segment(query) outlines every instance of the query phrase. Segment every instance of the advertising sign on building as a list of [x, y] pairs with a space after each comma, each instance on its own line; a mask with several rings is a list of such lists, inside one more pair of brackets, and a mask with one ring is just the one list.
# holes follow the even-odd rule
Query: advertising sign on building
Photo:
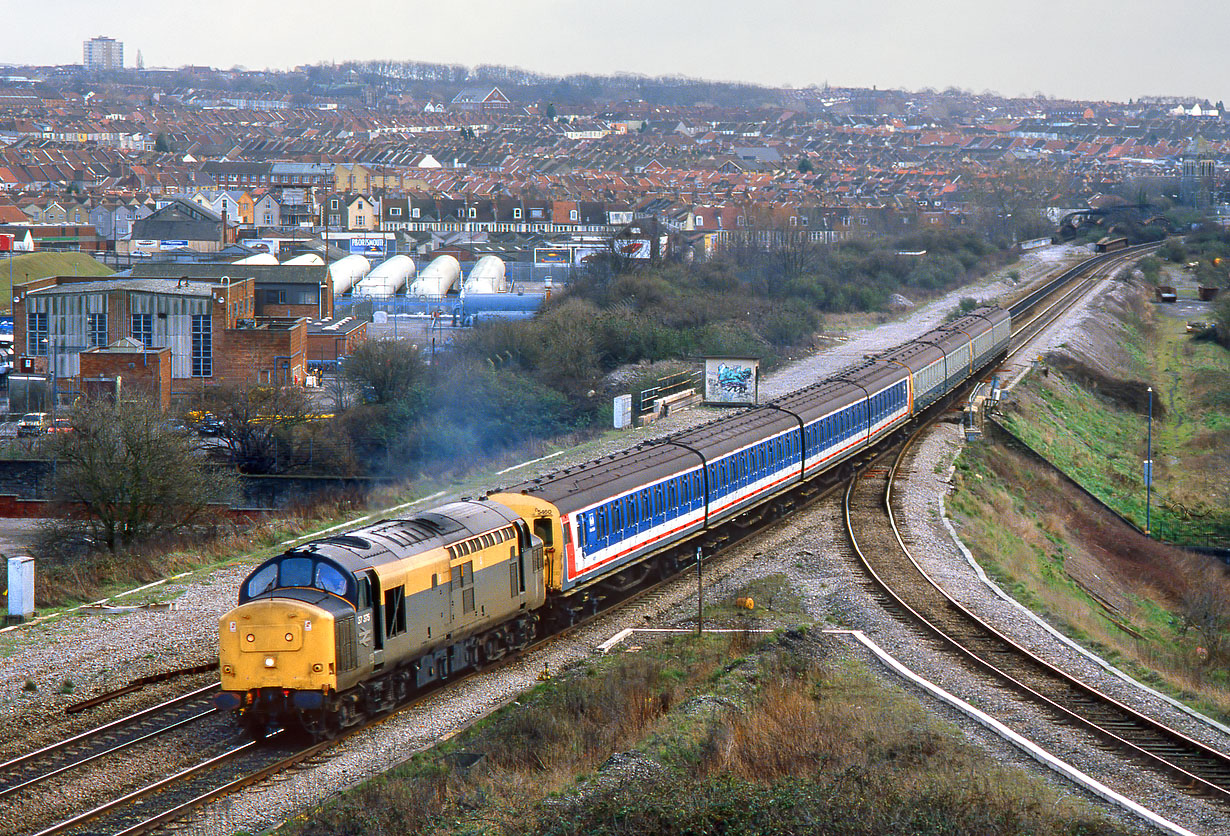
[[281, 239], [269, 238], [253, 238], [243, 241], [245, 245], [251, 248], [257, 253], [267, 253], [275, 256], [279, 254]]
[[757, 403], [758, 397], [759, 367], [759, 358], [733, 357], [705, 357], [705, 403], [709, 405], [749, 405]]
[[161, 249], [166, 250], [180, 248], [188, 247], [188, 240], [164, 240], [160, 242], [161, 246]]
[[349, 242], [349, 253], [354, 254], [384, 256], [387, 242], [383, 236], [367, 235], [353, 235]]
[[535, 248], [534, 253], [534, 262], [537, 264], [549, 264], [568, 265], [572, 264], [573, 258], [573, 251], [569, 248], [560, 247], [558, 248]]
[[633, 238], [631, 239], [619, 239], [616, 244], [619, 255], [626, 258], [639, 259], [647, 260], [651, 258], [652, 242], [648, 239]]

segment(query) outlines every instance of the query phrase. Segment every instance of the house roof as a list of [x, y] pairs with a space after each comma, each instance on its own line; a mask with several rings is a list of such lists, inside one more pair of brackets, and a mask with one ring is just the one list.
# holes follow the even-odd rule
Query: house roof
[[186, 277], [194, 279], [251, 278], [259, 285], [274, 283], [285, 284], [307, 284], [318, 286], [326, 282], [326, 268], [322, 265], [241, 265], [226, 263], [150, 263], [132, 265], [132, 276], [144, 278], [172, 278]]

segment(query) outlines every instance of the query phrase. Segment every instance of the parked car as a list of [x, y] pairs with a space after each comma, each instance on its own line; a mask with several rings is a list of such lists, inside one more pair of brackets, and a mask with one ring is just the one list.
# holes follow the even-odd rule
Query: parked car
[[220, 419], [208, 412], [190, 412], [187, 417], [188, 423], [199, 435], [217, 435], [221, 430], [223, 425]]
[[65, 418], [58, 418], [51, 422], [46, 428], [46, 433], [70, 433], [74, 431], [70, 420]]
[[42, 435], [47, 430], [49, 419], [47, 413], [29, 413], [22, 416], [18, 423], [18, 436], [35, 436]]

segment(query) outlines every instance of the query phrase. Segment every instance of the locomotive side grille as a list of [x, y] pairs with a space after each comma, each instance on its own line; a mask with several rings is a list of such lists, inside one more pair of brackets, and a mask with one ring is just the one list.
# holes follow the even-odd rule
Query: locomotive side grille
[[335, 623], [335, 643], [338, 669], [338, 673], [356, 669], [358, 662], [357, 645], [354, 614], [337, 619]]

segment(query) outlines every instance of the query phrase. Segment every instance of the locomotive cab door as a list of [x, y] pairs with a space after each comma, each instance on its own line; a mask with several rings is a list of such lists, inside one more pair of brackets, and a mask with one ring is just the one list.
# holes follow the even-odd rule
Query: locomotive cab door
[[369, 664], [378, 669], [383, 666], [384, 647], [384, 622], [381, 610], [379, 580], [374, 571], [368, 569], [358, 579], [358, 590], [359, 604], [356, 615], [356, 624], [358, 632], [358, 640], [363, 664]]

